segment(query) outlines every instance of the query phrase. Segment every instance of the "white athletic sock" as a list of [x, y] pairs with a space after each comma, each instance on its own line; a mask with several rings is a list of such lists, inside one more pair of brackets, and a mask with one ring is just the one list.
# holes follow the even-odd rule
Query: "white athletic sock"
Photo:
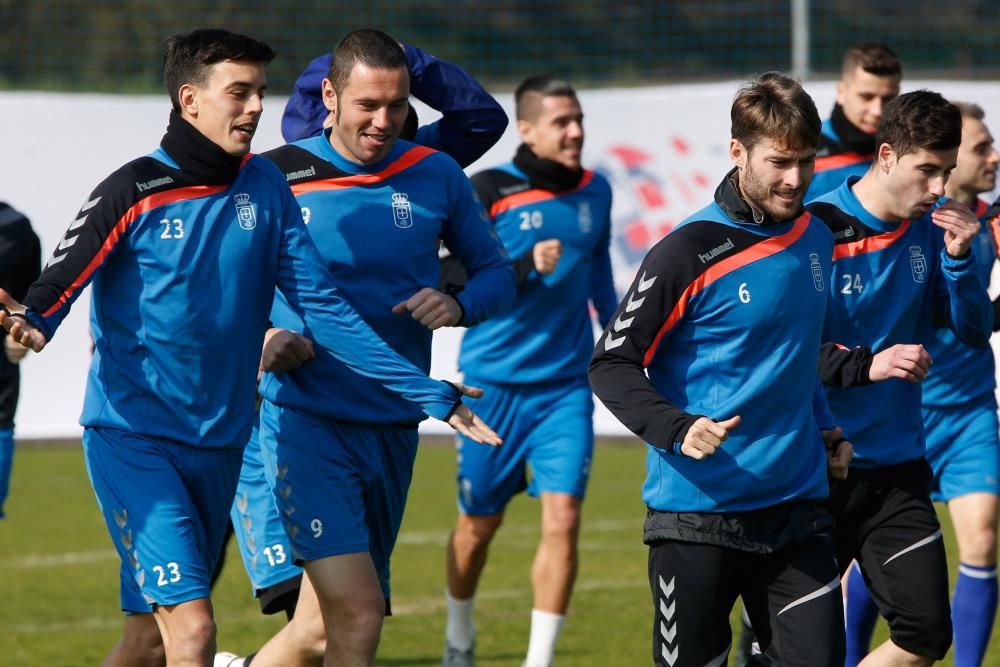
[[565, 615], [542, 611], [537, 609], [532, 609], [531, 616], [531, 626], [529, 644], [525, 667], [549, 667], [553, 662], [555, 651], [555, 647], [565, 619]]
[[446, 588], [447, 614], [446, 639], [448, 644], [460, 650], [467, 650], [472, 647], [476, 634], [472, 619], [473, 606], [475, 597], [463, 600], [454, 599]]

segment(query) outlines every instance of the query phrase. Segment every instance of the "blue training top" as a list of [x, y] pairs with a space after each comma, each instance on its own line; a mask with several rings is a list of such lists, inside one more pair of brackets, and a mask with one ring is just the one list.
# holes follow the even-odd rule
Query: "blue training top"
[[577, 187], [558, 193], [531, 186], [526, 175], [511, 162], [476, 175], [472, 180], [503, 242], [514, 259], [531, 255], [535, 243], [554, 238], [562, 241], [563, 251], [555, 272], [543, 276], [531, 269], [520, 285], [516, 301], [488, 321], [465, 332], [458, 363], [467, 377], [502, 384], [530, 384], [584, 377], [595, 340], [588, 302], [593, 301], [602, 327], [608, 324], [617, 304], [613, 282], [609, 249], [610, 235], [611, 187], [602, 175], [586, 170]]
[[101, 183], [88, 199], [24, 301], [33, 320], [50, 339], [85, 286], [93, 280], [91, 326], [96, 344], [81, 422], [84, 426], [113, 428], [194, 446], [243, 449], [250, 435], [261, 347], [276, 286], [291, 307], [300, 312], [321, 346], [332, 349], [346, 364], [422, 405], [428, 414], [444, 419], [453, 409], [457, 393], [445, 383], [433, 381], [386, 346], [363, 322], [335, 288], [304, 225], [299, 208], [280, 171], [265, 158], [248, 156], [232, 184], [204, 185], [185, 172], [161, 149], [129, 163]]
[[[822, 330], [830, 287], [827, 280], [833, 243], [827, 227], [807, 213], [783, 222], [758, 217], [740, 197], [730, 174], [717, 189], [715, 202], [684, 220], [648, 252], [626, 297], [596, 347], [589, 372], [596, 396], [630, 429], [649, 443], [643, 499], [654, 510], [677, 512], [722, 512], [761, 509], [793, 500], [822, 499], [828, 495], [825, 449], [820, 431], [834, 426], [816, 375]], [[714, 455], [699, 461], [680, 453], [680, 446], [691, 425], [702, 415], [718, 421], [739, 415], [742, 420]]]
[[[927, 214], [916, 220], [887, 221], [876, 218], [863, 207], [852, 190], [859, 177], [852, 177], [839, 188], [811, 203], [807, 208], [827, 223], [835, 237], [834, 262], [831, 274], [832, 294], [823, 339], [850, 348], [866, 345], [874, 354], [901, 342], [907, 344], [929, 341], [935, 315], [941, 318], [965, 343], [981, 348], [988, 344], [992, 322], [992, 308], [978, 274], [974, 255], [955, 259], [946, 254], [942, 235]], [[921, 411], [921, 384], [894, 378], [865, 386], [826, 389], [831, 409], [856, 450], [852, 465], [868, 468], [895, 464], [923, 457], [925, 448]]]
[[[432, 332], [407, 313], [395, 315], [391, 309], [423, 288], [437, 286], [440, 274], [438, 243], [443, 240], [460, 259], [472, 277], [457, 298], [464, 312], [460, 325], [475, 325], [511, 302], [514, 296], [514, 278], [507, 253], [493, 232], [467, 178], [455, 161], [445, 154], [398, 139], [386, 159], [371, 165], [360, 165], [344, 158], [331, 147], [327, 133], [290, 144], [266, 153], [286, 175], [326, 267], [347, 300], [388, 345], [419, 368], [429, 370]], [[343, 364], [329, 349], [317, 349], [317, 357], [291, 372], [279, 374], [264, 373], [260, 394], [275, 404], [294, 406], [326, 417], [374, 424], [415, 423], [424, 418], [418, 405], [380, 387]], [[279, 293], [272, 314], [272, 324], [318, 339], [320, 333], [296, 314]]]

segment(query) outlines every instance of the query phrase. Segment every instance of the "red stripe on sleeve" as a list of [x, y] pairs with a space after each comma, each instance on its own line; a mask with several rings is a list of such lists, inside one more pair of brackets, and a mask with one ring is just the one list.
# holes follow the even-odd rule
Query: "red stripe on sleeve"
[[586, 169], [580, 182], [573, 188], [559, 192], [552, 192], [547, 190], [535, 189], [520, 192], [497, 200], [491, 207], [489, 213], [492, 219], [503, 213], [512, 209], [547, 200], [583, 189], [593, 180], [594, 172]]
[[218, 186], [195, 186], [177, 189], [151, 195], [140, 200], [127, 210], [118, 220], [95, 255], [82, 271], [63, 292], [53, 305], [42, 313], [42, 317], [49, 317], [65, 305], [80, 288], [87, 283], [93, 273], [103, 262], [125, 233], [132, 222], [150, 210], [167, 204], [209, 196], [223, 191], [230, 186], [222, 185]]
[[903, 220], [897, 229], [891, 232], [865, 238], [855, 242], [835, 245], [833, 256], [834, 260], [846, 258], [881, 250], [889, 246], [903, 236], [910, 225], [911, 220]]
[[291, 186], [293, 194], [298, 195], [315, 191], [326, 191], [358, 186], [378, 184], [418, 163], [425, 158], [437, 152], [436, 150], [422, 146], [415, 146], [404, 153], [390, 165], [381, 171], [373, 174], [360, 174], [312, 181]]
[[812, 215], [807, 212], [795, 220], [791, 229], [784, 234], [767, 239], [717, 263], [697, 277], [684, 291], [644, 355], [643, 360], [644, 368], [649, 365], [663, 337], [685, 314], [689, 300], [713, 283], [728, 274], [753, 262], [774, 255], [795, 243], [805, 233]]

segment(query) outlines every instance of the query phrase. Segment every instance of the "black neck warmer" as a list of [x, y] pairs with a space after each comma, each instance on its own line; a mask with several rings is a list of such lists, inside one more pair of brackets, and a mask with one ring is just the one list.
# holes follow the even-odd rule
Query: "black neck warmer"
[[520, 144], [512, 162], [527, 175], [530, 185], [535, 188], [553, 192], [565, 191], [576, 187], [580, 182], [583, 176], [584, 170], [572, 170], [554, 161], [537, 157], [526, 144]]
[[849, 121], [845, 115], [841, 105], [835, 104], [830, 120], [834, 130], [838, 135], [841, 145], [848, 150], [863, 155], [872, 155], [875, 151], [875, 135], [863, 132]]
[[162, 149], [176, 161], [182, 171], [191, 176], [200, 183], [211, 185], [220, 185], [232, 183], [236, 178], [244, 158], [240, 156], [232, 156], [204, 135], [186, 120], [177, 111], [171, 111], [167, 130], [161, 142]]

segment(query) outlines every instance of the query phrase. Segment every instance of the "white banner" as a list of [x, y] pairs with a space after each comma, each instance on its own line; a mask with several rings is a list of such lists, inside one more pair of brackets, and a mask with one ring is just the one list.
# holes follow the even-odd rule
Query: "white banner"
[[[715, 188], [728, 168], [729, 106], [740, 81], [708, 84], [580, 91], [587, 131], [585, 164], [606, 174], [614, 188], [612, 255], [619, 295], [627, 288], [646, 250], [679, 221], [710, 201]], [[166, 95], [137, 97], [0, 92], [1, 198], [28, 215], [42, 241], [43, 253], [47, 258], [91, 190], [111, 172], [129, 160], [154, 150], [165, 130], [170, 106]], [[78, 422], [89, 359], [88, 296], [81, 297], [46, 350], [23, 361], [22, 395], [16, 423], [19, 438], [73, 437], [80, 433]], [[922, 81], [906, 83], [905, 89], [930, 88], [957, 100], [979, 102], [1000, 133], [1000, 84]], [[448, 330], [435, 334], [433, 376], [453, 379], [460, 331]], [[256, 153], [282, 144], [278, 127], [284, 99], [269, 98], [254, 144]], [[512, 121], [504, 138], [469, 170], [469, 174], [510, 159], [519, 141]], [[833, 105], [833, 82], [809, 82], [808, 87], [824, 117]], [[599, 405], [594, 428], [601, 434], [625, 434], [625, 430]], [[422, 123], [432, 120], [436, 113], [418, 105]], [[500, 100], [512, 118], [512, 95], [504, 94]], [[428, 430], [442, 432], [448, 429], [441, 423], [427, 423]]]

